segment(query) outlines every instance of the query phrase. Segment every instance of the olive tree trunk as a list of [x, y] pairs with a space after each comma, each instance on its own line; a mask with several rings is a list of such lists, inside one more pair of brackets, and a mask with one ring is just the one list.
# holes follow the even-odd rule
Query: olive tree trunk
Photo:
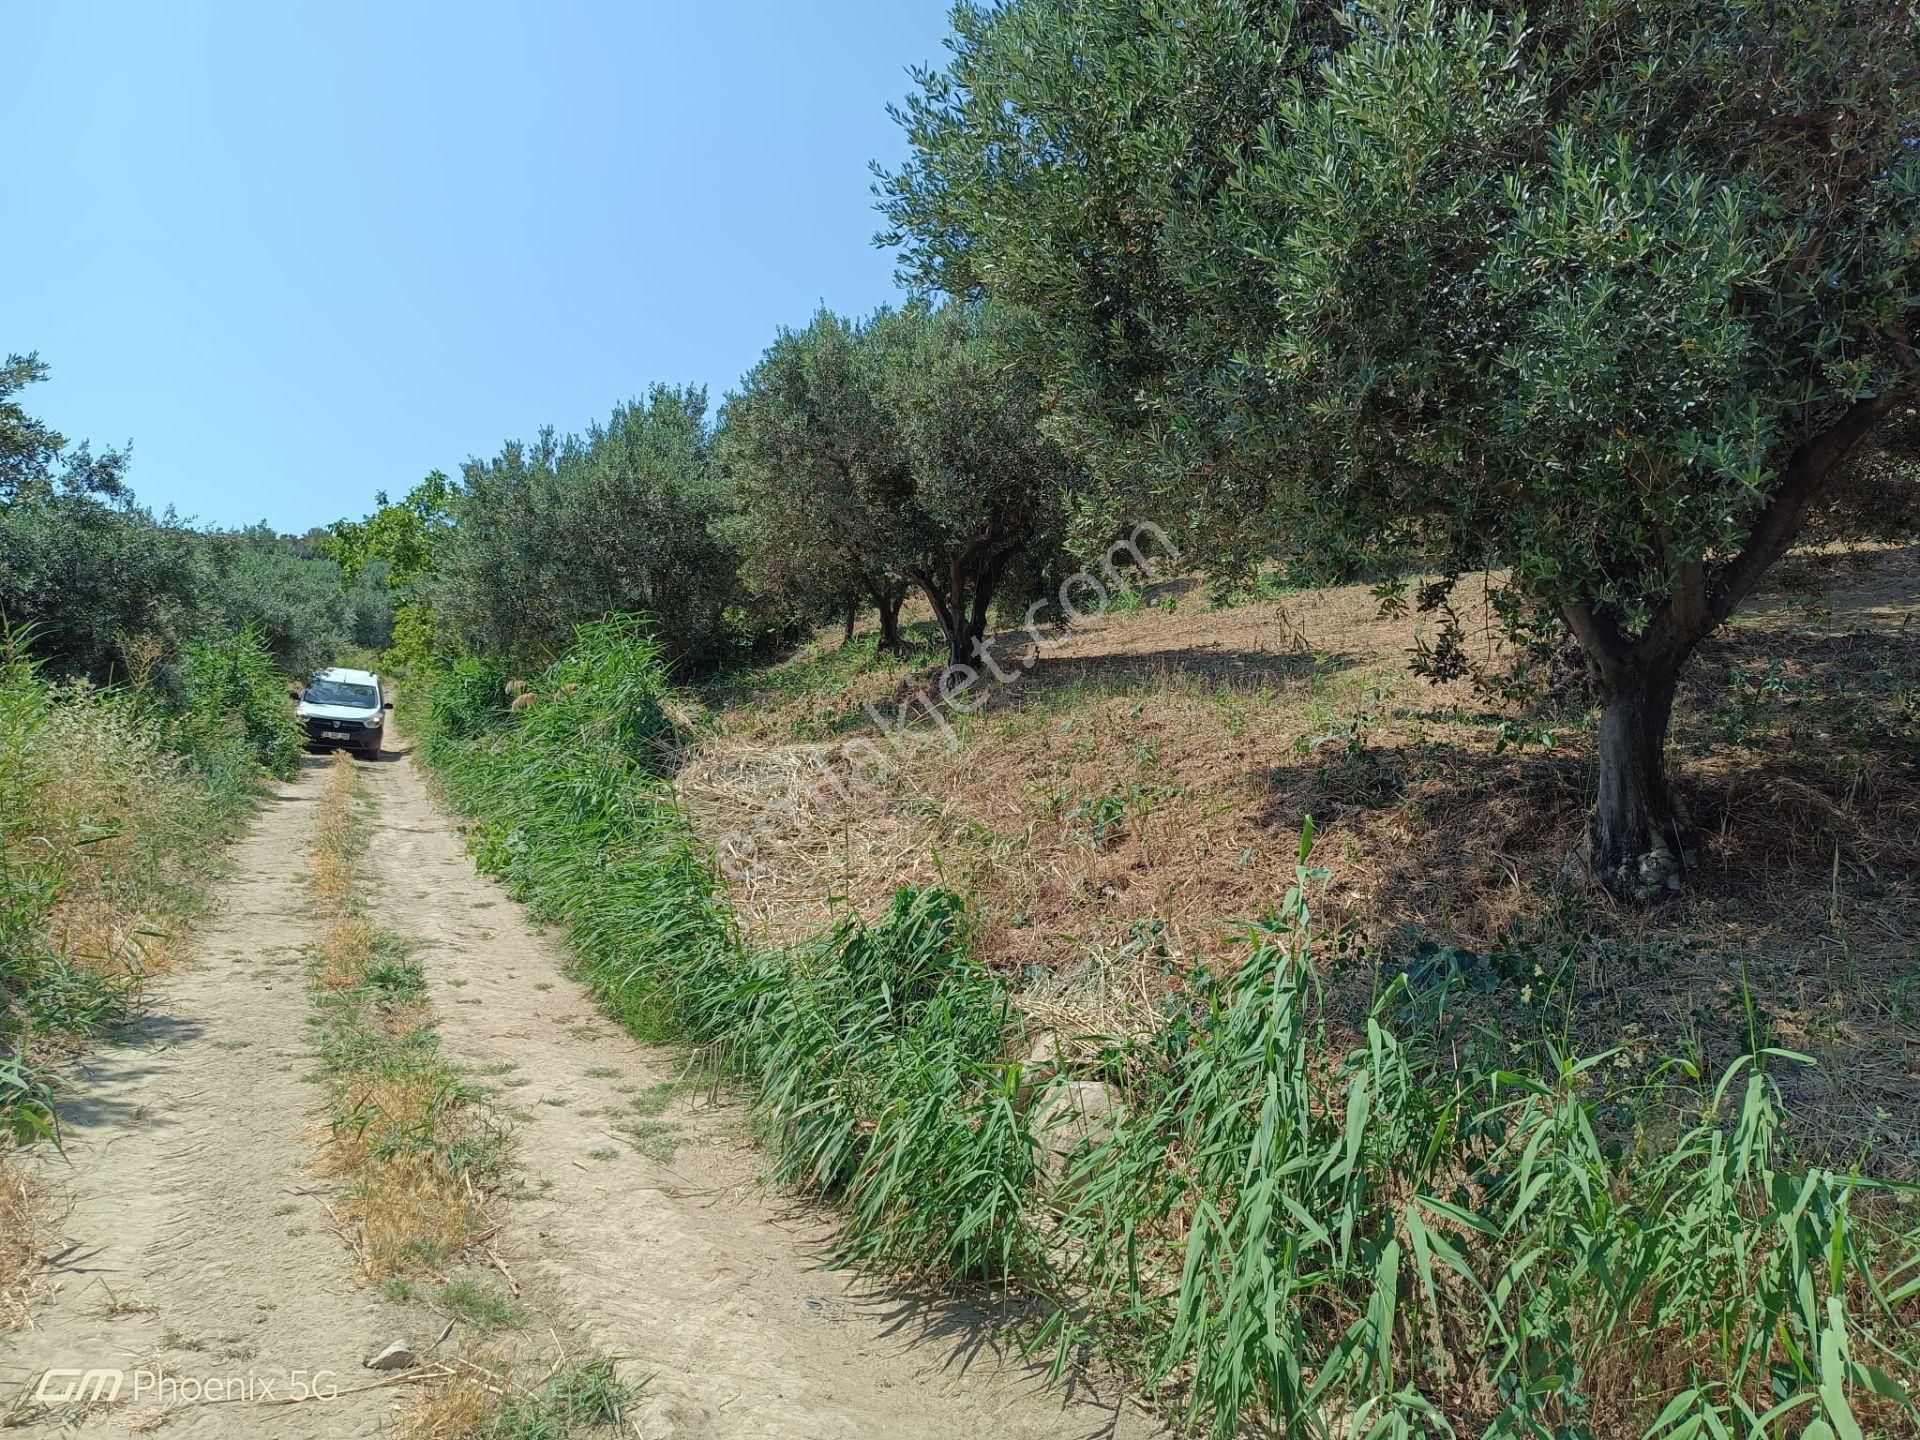
[[880, 643], [883, 648], [897, 650], [902, 646], [899, 625], [900, 614], [906, 595], [905, 583], [890, 584], [875, 589], [872, 597], [877, 611], [880, 633]]
[[926, 594], [949, 647], [949, 668], [972, 664], [978, 658], [977, 646], [983, 638], [993, 599], [1006, 568], [1020, 548], [1021, 541], [1005, 539], [988, 526], [972, 538], [948, 559], [942, 575], [929, 568], [917, 568], [910, 572], [912, 580]]
[[1692, 560], [1677, 566], [1673, 590], [1641, 634], [1630, 635], [1601, 609], [1567, 602], [1560, 610], [1587, 656], [1602, 705], [1598, 737], [1595, 803], [1589, 826], [1589, 862], [1597, 879], [1618, 897], [1646, 901], [1679, 886], [1686, 864], [1686, 837], [1666, 779], [1665, 749], [1678, 679], [1698, 644], [1733, 613], [1800, 533], [1812, 502], [1823, 492], [1836, 467], [1890, 410], [1898, 397], [1891, 393], [1852, 404], [1832, 425], [1798, 445], [1787, 462], [1777, 491], [1755, 520], [1739, 552], [1720, 561]]
[[1684, 868], [1685, 844], [1665, 775], [1665, 749], [1679, 667], [1653, 656], [1647, 663], [1622, 666], [1602, 687], [1595, 807], [1590, 822], [1589, 847], [1591, 862], [1600, 881], [1614, 894], [1648, 900], [1669, 889], [1678, 889]]

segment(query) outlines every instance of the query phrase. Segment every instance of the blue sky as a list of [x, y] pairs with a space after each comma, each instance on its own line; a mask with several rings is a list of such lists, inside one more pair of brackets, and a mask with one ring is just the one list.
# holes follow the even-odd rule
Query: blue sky
[[0, 162], [10, 212], [0, 230], [0, 351], [39, 351], [53, 377], [26, 394], [27, 407], [73, 439], [133, 444], [132, 484], [142, 501], [224, 526], [264, 520], [291, 531], [367, 510], [377, 489], [393, 492], [547, 423], [575, 430], [656, 380], [706, 383], [715, 404], [784, 324], [802, 324], [818, 304], [859, 312], [896, 297], [890, 256], [874, 248], [868, 160], [898, 161], [905, 147], [884, 106], [908, 91], [907, 66], [942, 59], [946, 0], [732, 0], [728, 3], [92, 4], [47, 1], [9, 7], [0, 36], [0, 82], [11, 132]]

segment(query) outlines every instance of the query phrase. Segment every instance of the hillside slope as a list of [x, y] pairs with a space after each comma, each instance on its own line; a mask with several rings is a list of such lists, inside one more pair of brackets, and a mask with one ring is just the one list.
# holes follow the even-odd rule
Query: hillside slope
[[[1692, 1056], [1710, 1072], [1756, 1040], [1802, 1050], [1826, 1063], [1794, 1078], [1809, 1137], [1895, 1175], [1920, 1171], [1920, 607], [1920, 546], [1803, 551], [1780, 569], [1771, 591], [1699, 655], [1679, 701], [1671, 763], [1700, 838], [1687, 888], [1646, 911], [1623, 908], [1580, 880], [1575, 864], [1590, 796], [1591, 730], [1575, 673], [1522, 699], [1497, 699], [1466, 677], [1436, 686], [1413, 672], [1415, 645], [1434, 636], [1432, 617], [1386, 616], [1367, 585], [1273, 593], [1222, 608], [1186, 579], [1156, 585], [1063, 632], [1004, 633], [965, 713], [936, 703], [931, 652], [877, 655], [872, 636], [824, 635], [778, 668], [710, 687], [705, 736], [684, 758], [677, 784], [698, 829], [720, 852], [742, 920], [773, 940], [800, 937], [842, 904], [876, 915], [898, 884], [944, 880], [970, 893], [987, 962], [1014, 979], [1035, 1022], [1098, 1033], [1150, 1023], [1154, 998], [1285, 892], [1305, 817], [1316, 825], [1315, 857], [1332, 872], [1319, 908], [1352, 964], [1334, 969], [1356, 998], [1376, 990], [1383, 976], [1452, 949], [1484, 977], [1484, 1022], [1510, 1031], [1569, 1028], [1579, 1050], [1624, 1043], [1632, 1057]], [[1461, 607], [1471, 662], [1496, 680], [1510, 661], [1486, 613]]]

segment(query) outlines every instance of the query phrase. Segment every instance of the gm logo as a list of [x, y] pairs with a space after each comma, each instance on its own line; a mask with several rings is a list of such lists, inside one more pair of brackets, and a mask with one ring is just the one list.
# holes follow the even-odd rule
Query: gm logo
[[118, 1398], [123, 1384], [124, 1372], [118, 1369], [49, 1369], [42, 1375], [36, 1391], [36, 1400], [49, 1404], [112, 1402]]

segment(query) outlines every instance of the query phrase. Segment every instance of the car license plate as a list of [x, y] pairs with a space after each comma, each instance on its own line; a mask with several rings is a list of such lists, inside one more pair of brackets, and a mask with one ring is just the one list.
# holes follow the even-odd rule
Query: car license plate
[[324, 730], [320, 733], [322, 739], [345, 741], [352, 737], [346, 732], [337, 730]]

